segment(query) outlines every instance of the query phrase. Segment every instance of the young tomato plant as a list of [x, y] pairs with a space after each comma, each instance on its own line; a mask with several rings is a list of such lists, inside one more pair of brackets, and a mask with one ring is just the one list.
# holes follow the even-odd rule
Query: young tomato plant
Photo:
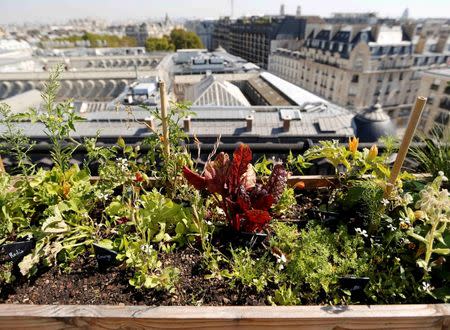
[[188, 167], [184, 167], [183, 172], [186, 179], [198, 190], [205, 190], [212, 194], [216, 200], [220, 208], [224, 211], [227, 221], [232, 228], [237, 231], [250, 231], [248, 232], [260, 231], [270, 222], [271, 218], [269, 211], [272, 206], [277, 203], [286, 186], [287, 178], [287, 172], [281, 164], [275, 165], [267, 183], [263, 184], [256, 183], [256, 175], [252, 165], [251, 166], [252, 153], [248, 145], [241, 144], [235, 151], [231, 161], [228, 155], [223, 152], [217, 155], [214, 161], [207, 162], [203, 176], [191, 171]]

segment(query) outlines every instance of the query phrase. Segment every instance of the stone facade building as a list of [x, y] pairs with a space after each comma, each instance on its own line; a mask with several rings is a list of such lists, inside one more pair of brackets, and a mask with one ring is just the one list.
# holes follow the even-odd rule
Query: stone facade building
[[379, 100], [386, 112], [395, 119], [399, 127], [406, 125], [410, 111], [419, 90], [421, 71], [433, 68], [446, 67], [450, 58], [450, 40], [447, 36], [431, 39], [414, 35], [414, 29], [409, 27], [377, 25], [373, 26], [361, 25], [342, 26], [338, 25], [322, 25], [308, 35], [302, 47], [297, 50], [278, 49], [269, 57], [269, 71], [295, 84], [342, 106], [357, 110], [369, 108]]
[[420, 83], [419, 94], [427, 97], [427, 105], [422, 116], [421, 121], [418, 128], [429, 135], [435, 126], [437, 126], [443, 129], [450, 129], [450, 69], [448, 69], [432, 70], [424, 72]]
[[219, 45], [233, 55], [239, 56], [264, 68], [268, 68], [268, 60], [271, 49], [272, 42], [283, 40], [301, 40], [305, 38], [307, 32], [306, 28], [308, 23], [323, 22], [321, 18], [313, 16], [309, 17], [299, 16], [301, 17], [285, 15], [287, 16], [265, 16], [245, 17], [234, 20], [228, 18], [222, 19], [217, 22], [213, 35], [213, 47], [218, 47]]

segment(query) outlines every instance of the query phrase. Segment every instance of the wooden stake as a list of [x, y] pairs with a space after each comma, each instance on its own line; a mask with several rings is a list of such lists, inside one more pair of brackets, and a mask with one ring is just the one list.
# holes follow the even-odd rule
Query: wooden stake
[[159, 83], [160, 91], [161, 113], [163, 136], [162, 135], [163, 141], [162, 140], [163, 145], [164, 155], [167, 157], [171, 156], [170, 155], [169, 132], [168, 124], [167, 109], [167, 97], [166, 92], [165, 85], [164, 81], [160, 80]]
[[0, 173], [4, 173], [6, 172], [3, 161], [1, 155], [0, 156]]
[[427, 100], [427, 97], [418, 96], [414, 108], [410, 116], [408, 124], [402, 141], [394, 164], [392, 169], [390, 178], [386, 187], [385, 193], [385, 197], [388, 197], [392, 191], [405, 159], [411, 142], [413, 137], [419, 120]]

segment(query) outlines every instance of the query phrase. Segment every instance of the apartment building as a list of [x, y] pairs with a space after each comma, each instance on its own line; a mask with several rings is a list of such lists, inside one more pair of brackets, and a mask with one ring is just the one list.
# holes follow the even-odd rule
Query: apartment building
[[427, 105], [422, 116], [421, 121], [419, 124], [419, 129], [428, 134], [429, 134], [434, 127], [437, 126], [443, 129], [450, 128], [450, 68], [447, 69], [431, 70], [423, 72], [419, 90], [419, 94], [427, 97]]
[[271, 49], [272, 42], [278, 42], [281, 40], [303, 40], [307, 32], [307, 24], [321, 23], [325, 22], [320, 18], [315, 16], [301, 16], [282, 15], [278, 16], [263, 16], [245, 17], [234, 20], [227, 18], [217, 21], [213, 36], [213, 47], [221, 46], [233, 55], [239, 56], [264, 68], [268, 68], [268, 60]]
[[432, 68], [447, 67], [450, 56], [450, 39], [446, 36], [428, 38], [423, 36], [414, 36], [414, 26], [358, 25], [322, 25], [312, 31], [298, 50], [277, 49], [269, 57], [269, 71], [297, 85], [338, 104], [356, 110], [367, 109], [379, 101], [385, 110], [396, 122], [397, 126], [402, 127], [406, 125], [412, 105], [419, 91], [421, 72]]

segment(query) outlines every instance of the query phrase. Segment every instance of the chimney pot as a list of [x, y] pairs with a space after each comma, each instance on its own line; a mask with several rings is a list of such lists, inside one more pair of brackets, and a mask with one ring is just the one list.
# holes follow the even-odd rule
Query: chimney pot
[[283, 120], [283, 130], [284, 132], [288, 132], [290, 129], [291, 117], [290, 115], [286, 115]]
[[252, 115], [248, 115], [246, 118], [246, 130], [247, 132], [251, 132], [252, 130], [253, 123], [254, 117]]
[[190, 132], [191, 128], [191, 117], [189, 116], [183, 119], [183, 128], [186, 133]]

